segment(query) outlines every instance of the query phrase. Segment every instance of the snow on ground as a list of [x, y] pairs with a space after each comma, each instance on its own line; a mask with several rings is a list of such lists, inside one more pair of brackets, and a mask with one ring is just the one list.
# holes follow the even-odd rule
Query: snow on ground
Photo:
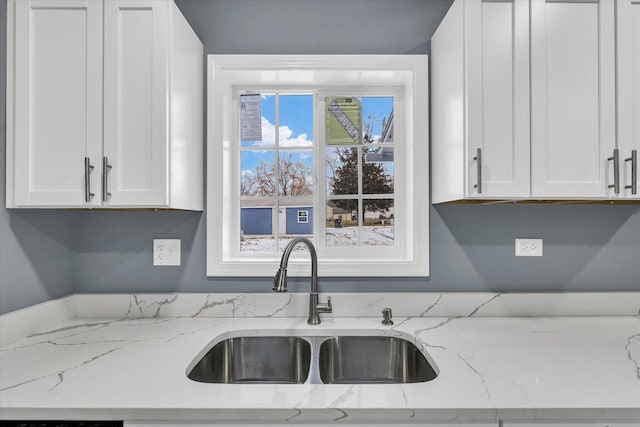
[[[393, 245], [394, 239], [394, 226], [367, 226], [362, 228], [362, 245], [367, 246], [388, 246]], [[354, 227], [346, 227], [342, 228], [329, 228], [326, 230], [327, 246], [351, 246], [358, 245], [358, 228]], [[275, 238], [271, 237], [245, 237], [241, 244], [241, 252], [273, 252], [275, 247]], [[288, 236], [279, 239], [279, 250], [283, 251], [287, 244], [297, 236]], [[304, 246], [299, 246], [294, 250], [305, 250]], [[304, 236], [309, 238], [312, 236]]]

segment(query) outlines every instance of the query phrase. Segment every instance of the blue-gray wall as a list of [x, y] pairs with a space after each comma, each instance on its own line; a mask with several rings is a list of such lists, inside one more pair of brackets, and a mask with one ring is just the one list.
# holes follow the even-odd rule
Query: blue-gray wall
[[5, 206], [5, 179], [6, 101], [6, 0], [0, 0], [0, 80], [0, 314], [34, 304], [69, 294], [73, 292], [74, 278], [73, 221], [68, 212], [24, 211], [6, 211]]
[[[431, 208], [431, 277], [427, 279], [322, 279], [319, 285], [322, 291], [575, 291], [640, 290], [640, 206], [578, 205], [509, 205], [503, 206], [447, 205]], [[272, 278], [205, 278], [205, 214], [190, 212], [132, 212], [6, 211], [2, 200], [0, 223], [0, 313], [73, 292], [270, 291]], [[450, 5], [451, 0], [176, 0], [179, 6], [204, 43], [206, 53], [231, 54], [322, 54], [429, 53], [429, 39]], [[152, 238], [182, 238], [182, 267], [152, 267]], [[544, 238], [544, 258], [514, 258], [514, 237]], [[307, 290], [307, 280], [297, 280], [289, 287], [295, 290]], [[4, 154], [4, 125], [3, 121], [0, 151]], [[2, 108], [4, 112], [4, 82], [1, 82]], [[6, 62], [3, 53], [0, 66], [4, 72]], [[0, 18], [5, 34], [5, 11]], [[4, 175], [0, 184], [4, 188]]]

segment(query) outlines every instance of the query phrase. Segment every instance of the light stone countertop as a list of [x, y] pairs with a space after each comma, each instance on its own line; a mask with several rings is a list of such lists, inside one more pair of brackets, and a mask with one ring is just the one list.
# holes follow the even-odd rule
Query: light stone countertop
[[[322, 325], [310, 326], [301, 317], [225, 317], [77, 318], [45, 326], [44, 330], [0, 348], [0, 419], [73, 419], [255, 421], [267, 422], [378, 421], [414, 422], [419, 421], [524, 420], [640, 420], [640, 316], [476, 317], [472, 311], [469, 316], [435, 317], [395, 317], [393, 327], [382, 326], [379, 317], [323, 317]], [[436, 365], [440, 375], [431, 382], [399, 385], [239, 385], [197, 383], [186, 378], [186, 370], [196, 357], [224, 336], [287, 334], [301, 335], [372, 334], [410, 336]]]

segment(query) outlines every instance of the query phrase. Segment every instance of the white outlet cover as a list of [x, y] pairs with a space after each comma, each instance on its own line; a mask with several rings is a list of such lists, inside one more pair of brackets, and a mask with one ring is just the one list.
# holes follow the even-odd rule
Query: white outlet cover
[[535, 256], [539, 257], [543, 256], [543, 239], [538, 239], [516, 238], [515, 241], [515, 256]]
[[181, 239], [153, 239], [153, 266], [181, 266]]

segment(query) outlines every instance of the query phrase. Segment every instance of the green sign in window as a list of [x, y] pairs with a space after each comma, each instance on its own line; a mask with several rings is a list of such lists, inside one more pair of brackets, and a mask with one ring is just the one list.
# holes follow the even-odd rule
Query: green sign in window
[[360, 144], [362, 141], [362, 106], [360, 100], [355, 97], [325, 97], [326, 112], [325, 110], [326, 143], [328, 145]]

